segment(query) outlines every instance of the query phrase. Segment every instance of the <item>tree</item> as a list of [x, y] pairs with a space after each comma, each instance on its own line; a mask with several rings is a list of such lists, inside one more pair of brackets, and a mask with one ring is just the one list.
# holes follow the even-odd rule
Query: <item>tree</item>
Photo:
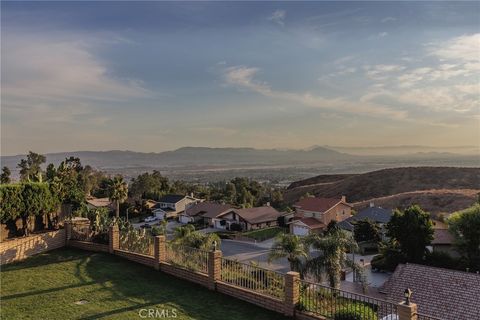
[[331, 220], [328, 224], [325, 233], [325, 235], [327, 235], [333, 232], [336, 232], [339, 228], [336, 221], [335, 220]]
[[18, 164], [18, 168], [20, 168], [20, 177], [22, 181], [31, 181], [42, 182], [42, 175], [41, 164], [45, 163], [46, 159], [44, 155], [39, 154], [29, 151], [29, 154], [27, 155], [27, 159], [21, 159], [20, 163]]
[[292, 234], [288, 234], [280, 233], [276, 238], [271, 248], [268, 259], [270, 263], [271, 261], [286, 257], [290, 265], [290, 270], [298, 272], [303, 274], [303, 261], [307, 258], [309, 254], [307, 245], [303, 239], [296, 235]]
[[108, 190], [109, 198], [111, 201], [115, 202], [116, 208], [116, 217], [119, 218], [120, 207], [120, 203], [126, 200], [128, 196], [128, 186], [126, 182], [124, 181], [122, 176], [117, 176], [112, 179], [109, 182]]
[[354, 237], [357, 242], [371, 241], [375, 241], [376, 242], [380, 241], [380, 234], [378, 225], [373, 221], [369, 219], [363, 219], [365, 220], [356, 221], [354, 224]]
[[455, 244], [459, 251], [467, 258], [469, 267], [476, 271], [480, 270], [480, 204], [476, 203], [471, 207], [461, 211], [453, 213], [447, 220], [449, 227], [449, 231], [455, 236]]
[[353, 237], [342, 230], [338, 229], [333, 231], [325, 237], [316, 234], [311, 236], [308, 242], [315, 248], [321, 251], [321, 253], [318, 257], [312, 258], [307, 261], [306, 268], [308, 272], [312, 273], [317, 279], [321, 279], [323, 275], [327, 276], [330, 286], [334, 288], [339, 288], [341, 271], [344, 267], [349, 266], [356, 268], [355, 263], [347, 259], [347, 253], [351, 250], [357, 250], [358, 246]]
[[427, 250], [426, 247], [430, 244], [433, 239], [433, 232], [434, 234], [433, 223], [429, 214], [421, 209], [418, 205], [414, 205], [402, 211], [396, 209], [387, 227], [387, 235], [397, 241], [401, 251], [405, 256], [407, 262], [422, 262]]
[[2, 169], [2, 173], [0, 177], [0, 183], [3, 184], [7, 184], [11, 182], [11, 181], [10, 177], [11, 173], [10, 169], [8, 167], [4, 166]]

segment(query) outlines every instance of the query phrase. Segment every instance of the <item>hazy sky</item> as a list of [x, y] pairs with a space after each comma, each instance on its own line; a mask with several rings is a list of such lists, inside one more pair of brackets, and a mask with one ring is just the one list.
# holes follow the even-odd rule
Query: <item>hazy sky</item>
[[443, 146], [480, 144], [480, 45], [480, 2], [450, 3], [336, 2], [188, 3], [144, 2], [38, 2], [32, 3], [2, 2], [1, 85], [1, 150], [3, 155], [23, 153], [29, 150], [45, 153], [59, 151], [124, 149], [156, 152], [184, 146], [248, 146], [262, 148], [301, 148], [313, 145], [373, 146], [386, 145], [424, 145]]

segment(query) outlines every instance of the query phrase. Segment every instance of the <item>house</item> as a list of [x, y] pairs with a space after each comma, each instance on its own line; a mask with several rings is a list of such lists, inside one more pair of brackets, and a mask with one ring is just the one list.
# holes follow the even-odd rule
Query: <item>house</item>
[[361, 210], [356, 214], [338, 223], [337, 226], [342, 229], [350, 232], [354, 232], [354, 225], [356, 221], [361, 221], [367, 219], [375, 223], [379, 226], [382, 237], [382, 239], [385, 239], [386, 228], [386, 224], [390, 221], [393, 213], [391, 209], [386, 209], [379, 207], [375, 207], [374, 203], [370, 203], [369, 207]]
[[479, 306], [480, 296], [480, 275], [476, 273], [472, 273], [440, 268], [408, 263], [398, 265], [394, 273], [378, 291], [384, 294], [387, 301], [398, 303], [404, 299], [404, 291], [408, 288], [413, 291], [411, 301], [417, 304], [418, 308], [418, 313], [447, 320], [476, 320], [480, 319], [480, 310]]
[[107, 196], [107, 198], [102, 198], [88, 197], [86, 200], [87, 204], [86, 204], [88, 209], [91, 210], [91, 209], [106, 208], [110, 210], [114, 210], [114, 205]]
[[152, 213], [160, 219], [169, 218], [175, 218], [179, 214], [183, 212], [188, 204], [194, 204], [203, 201], [203, 200], [195, 198], [191, 194], [190, 196], [174, 194], [167, 194], [162, 197], [152, 209]]
[[457, 258], [461, 256], [456, 250], [454, 246], [454, 236], [450, 233], [446, 224], [440, 221], [434, 221], [434, 237], [432, 241], [431, 240], [431, 245], [426, 248], [432, 252], [443, 252], [448, 254], [453, 257]]
[[[263, 206], [259, 207], [240, 209], [231, 209], [217, 215], [216, 217], [212, 218], [212, 226], [216, 228], [230, 230], [237, 228], [240, 230], [251, 230], [274, 226], [278, 226], [278, 218], [283, 215], [271, 206]], [[239, 225], [233, 228], [232, 225]]]
[[351, 215], [352, 206], [346, 202], [345, 195], [340, 198], [329, 198], [307, 197], [303, 198], [294, 205], [295, 211], [294, 219], [290, 224], [290, 232], [296, 235], [303, 236], [307, 235], [310, 233], [319, 233], [326, 229], [327, 225], [332, 221], [340, 222], [350, 217]]
[[204, 222], [206, 225], [210, 225], [212, 219], [230, 209], [232, 209], [232, 206], [227, 204], [222, 204], [210, 202], [205, 202], [193, 203], [186, 206], [185, 211], [179, 214], [179, 222], [182, 223]]

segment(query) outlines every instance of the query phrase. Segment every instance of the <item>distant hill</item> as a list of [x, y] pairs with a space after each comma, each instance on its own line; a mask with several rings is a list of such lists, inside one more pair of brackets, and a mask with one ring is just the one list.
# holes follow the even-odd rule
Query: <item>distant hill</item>
[[341, 195], [346, 195], [349, 202], [369, 201], [372, 199], [405, 193], [424, 190], [455, 189], [480, 189], [480, 168], [431, 167], [407, 167], [401, 168], [385, 169], [356, 175], [348, 176], [344, 179], [320, 184], [310, 184], [315, 181], [315, 178], [304, 180], [300, 182], [291, 183], [293, 187], [288, 189], [285, 194], [285, 198], [289, 203], [293, 203], [308, 192], [308, 193], [323, 197], [337, 197]]
[[[140, 167], [151, 167], [153, 168], [175, 166], [207, 166], [230, 165], [294, 164], [317, 163], [336, 161], [347, 161], [359, 158], [358, 156], [353, 156], [321, 147], [317, 147], [311, 150], [287, 150], [265, 149], [241, 148], [218, 148], [196, 147], [185, 147], [176, 150], [157, 153], [143, 153], [139, 152], [114, 150], [110, 151], [82, 151], [55, 153], [46, 154], [47, 160], [47, 164], [51, 162], [57, 164], [66, 158], [72, 156], [79, 157], [84, 164], [88, 164], [94, 167], [99, 168]], [[16, 166], [25, 155], [18, 155], [16, 156], [1, 156], [2, 164], [14, 169]]]
[[480, 188], [478, 189], [446, 189], [426, 190], [407, 192], [384, 197], [369, 199], [369, 200], [353, 203], [355, 209], [358, 210], [369, 206], [372, 201], [377, 206], [385, 208], [396, 208], [403, 209], [414, 204], [420, 205], [425, 211], [429, 212], [435, 217], [443, 213], [451, 213], [468, 207], [477, 200], [480, 193]]

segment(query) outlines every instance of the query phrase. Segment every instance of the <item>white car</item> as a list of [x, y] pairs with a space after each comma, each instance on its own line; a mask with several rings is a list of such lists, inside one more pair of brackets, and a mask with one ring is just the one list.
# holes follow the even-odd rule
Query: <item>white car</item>
[[152, 222], [157, 220], [157, 217], [155, 216], [151, 216], [144, 219], [146, 220], [143, 221], [148, 222]]

